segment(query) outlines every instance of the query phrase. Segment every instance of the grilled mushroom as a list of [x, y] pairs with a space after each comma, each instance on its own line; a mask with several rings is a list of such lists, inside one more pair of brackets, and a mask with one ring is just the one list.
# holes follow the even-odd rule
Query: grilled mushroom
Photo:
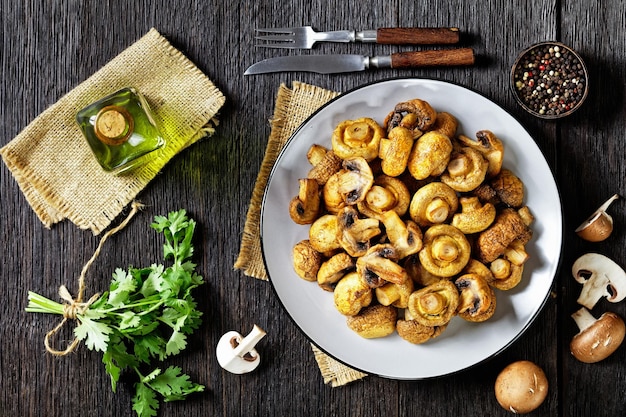
[[409, 297], [414, 290], [414, 285], [412, 279], [406, 279], [403, 283], [397, 284], [398, 283], [389, 282], [380, 287], [376, 288], [375, 291], [376, 298], [380, 304], [388, 306], [389, 305], [399, 308], [408, 308]]
[[380, 305], [370, 305], [364, 308], [356, 315], [347, 317], [346, 321], [349, 328], [364, 338], [378, 338], [385, 337], [393, 333], [395, 330], [397, 318], [397, 310], [395, 307]]
[[338, 227], [338, 219], [336, 215], [330, 214], [325, 214], [327, 215], [320, 216], [311, 226], [309, 230], [309, 242], [314, 249], [321, 253], [331, 252], [342, 247], [338, 239], [339, 230]]
[[447, 166], [446, 171], [441, 177], [441, 181], [455, 190], [459, 192], [468, 192], [478, 187], [484, 181], [488, 166], [488, 163], [478, 151], [468, 147], [463, 147], [451, 153], [450, 161]]
[[408, 280], [408, 276], [405, 270], [397, 263], [398, 257], [396, 250], [389, 244], [378, 244], [370, 248], [367, 253], [357, 259], [356, 264], [356, 268], [357, 272], [362, 279], [369, 287], [374, 288], [380, 287], [389, 282], [401, 284]]
[[494, 291], [484, 279], [479, 274], [464, 274], [455, 280], [455, 284], [460, 293], [460, 299], [457, 312], [460, 317], [471, 322], [482, 322], [487, 320], [492, 317], [495, 312], [496, 304], [496, 299]]
[[384, 123], [389, 133], [396, 126], [401, 126], [406, 128], [413, 132], [414, 137], [420, 136], [422, 132], [429, 129], [435, 122], [437, 117], [437, 113], [426, 100], [414, 99], [404, 102], [398, 103], [390, 114], [386, 118]]
[[422, 227], [443, 223], [452, 218], [458, 207], [458, 198], [456, 192], [446, 184], [439, 182], [433, 182], [421, 187], [413, 196], [409, 208], [409, 212], [412, 220]]
[[410, 295], [408, 309], [412, 319], [425, 326], [433, 327], [446, 325], [456, 313], [459, 302], [459, 294], [455, 285], [450, 280], [440, 280], [440, 281], [416, 291]]
[[438, 337], [446, 327], [446, 325], [442, 326], [426, 326], [421, 324], [414, 320], [407, 319], [405, 315], [405, 319], [398, 320], [396, 324], [396, 329], [401, 338], [413, 344], [421, 344], [426, 342], [431, 339]]
[[364, 200], [357, 204], [358, 209], [364, 216], [377, 219], [382, 221], [382, 215], [387, 211], [392, 210], [396, 212], [399, 216], [403, 216], [407, 212], [411, 200], [411, 196], [404, 182], [396, 178], [382, 174], [375, 178], [374, 184], [367, 193]]
[[485, 158], [489, 164], [487, 172], [487, 178], [491, 178], [497, 175], [500, 171], [502, 166], [504, 151], [504, 146], [500, 139], [492, 132], [488, 130], [481, 130], [476, 133], [476, 141], [466, 136], [462, 135], [458, 136], [458, 141], [464, 145], [472, 148], [480, 152]]
[[516, 210], [507, 208], [497, 215], [495, 220], [491, 226], [479, 234], [476, 242], [477, 256], [479, 260], [485, 263], [489, 263], [501, 256], [513, 241], [518, 240], [524, 245], [531, 238], [532, 232], [524, 220]]
[[340, 313], [344, 315], [351, 316], [358, 314], [362, 308], [368, 306], [372, 302], [373, 296], [373, 291], [359, 276], [356, 272], [350, 272], [343, 277], [337, 284], [333, 293], [335, 306]]
[[458, 121], [454, 116], [449, 113], [445, 112], [438, 112], [435, 123], [431, 126], [430, 131], [443, 134], [449, 138], [454, 138], [458, 127]]
[[453, 147], [449, 138], [445, 135], [435, 132], [427, 132], [419, 137], [414, 145], [408, 160], [408, 169], [410, 173], [415, 179], [420, 180], [426, 179], [430, 176], [437, 176], [442, 174], [445, 170], [448, 164]]
[[370, 247], [370, 240], [381, 233], [378, 220], [369, 218], [361, 219], [356, 208], [349, 206], [343, 209], [337, 216], [337, 222], [338, 230], [337, 239], [341, 246], [350, 256], [355, 257], [364, 256]]
[[481, 232], [491, 225], [495, 219], [496, 215], [496, 208], [490, 203], [481, 204], [480, 200], [476, 197], [462, 197], [458, 200], [461, 205], [461, 212], [454, 214], [451, 224], [466, 234], [471, 234]]
[[370, 118], [365, 117], [354, 120], [345, 120], [338, 125], [333, 132], [331, 141], [333, 151], [341, 158], [345, 160], [356, 157], [361, 157], [368, 161], [375, 159], [378, 155], [380, 139], [385, 136], [385, 131], [376, 121]]
[[374, 182], [373, 174], [366, 160], [360, 157], [345, 159], [342, 164], [343, 168], [340, 172], [337, 184], [339, 193], [347, 205], [353, 205], [358, 203], [363, 200]]
[[307, 178], [299, 179], [299, 195], [293, 198], [290, 204], [289, 209], [290, 216], [295, 223], [300, 224], [312, 224], [317, 218], [320, 211], [320, 205], [319, 186], [316, 180]]
[[389, 211], [383, 214], [382, 222], [384, 224], [387, 236], [398, 253], [398, 258], [401, 259], [418, 252], [422, 249], [422, 233], [417, 224], [410, 220], [404, 222], [395, 211]]
[[470, 244], [464, 234], [454, 226], [444, 224], [431, 226], [424, 234], [423, 241], [424, 246], [419, 253], [419, 257], [422, 267], [434, 275], [444, 277], [451, 277], [462, 271], [469, 261], [471, 252]]
[[344, 252], [341, 252], [334, 255], [319, 266], [317, 272], [316, 278], [319, 286], [326, 291], [333, 291], [336, 284], [342, 277], [355, 267], [355, 263], [354, 259]]
[[309, 240], [302, 240], [295, 245], [293, 249], [293, 263], [294, 269], [298, 276], [308, 281], [316, 281], [318, 272], [322, 263], [322, 255], [312, 247]]
[[413, 144], [414, 138], [410, 131], [403, 127], [399, 126], [392, 129], [388, 134], [388, 138], [381, 138], [379, 150], [379, 157], [382, 161], [381, 167], [383, 172], [392, 177], [396, 177], [400, 175], [405, 171]]

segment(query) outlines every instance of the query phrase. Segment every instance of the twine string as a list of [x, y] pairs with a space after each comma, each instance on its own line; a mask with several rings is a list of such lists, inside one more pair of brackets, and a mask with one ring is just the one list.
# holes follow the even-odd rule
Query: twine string
[[54, 355], [62, 356], [72, 352], [77, 347], [80, 342], [79, 338], [74, 338], [72, 342], [63, 350], [58, 350], [52, 347], [50, 343], [50, 338], [56, 334], [64, 325], [69, 320], [77, 320], [80, 315], [84, 314], [87, 309], [100, 297], [100, 293], [95, 294], [84, 303], [83, 298], [86, 287], [85, 282], [85, 278], [88, 271], [91, 266], [100, 254], [104, 244], [109, 237], [126, 227], [135, 214], [145, 206], [141, 202], [133, 201], [131, 205], [131, 210], [128, 215], [119, 225], [114, 228], [109, 230], [101, 239], [93, 255], [83, 267], [78, 280], [78, 292], [76, 298], [72, 297], [68, 289], [63, 284], [59, 288], [59, 295], [65, 302], [63, 309], [63, 319], [58, 325], [47, 333], [44, 339], [44, 344], [48, 352]]

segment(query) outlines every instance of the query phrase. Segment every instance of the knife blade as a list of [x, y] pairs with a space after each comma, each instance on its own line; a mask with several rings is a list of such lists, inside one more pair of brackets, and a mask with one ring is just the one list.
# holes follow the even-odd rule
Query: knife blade
[[243, 75], [251, 75], [278, 72], [313, 72], [323, 74], [354, 72], [375, 68], [377, 69], [384, 68], [399, 69], [444, 66], [462, 66], [473, 65], [475, 61], [474, 53], [472, 48], [457, 48], [457, 49], [402, 52], [384, 56], [367, 56], [351, 54], [308, 55], [288, 56], [270, 58], [257, 62], [246, 69]]

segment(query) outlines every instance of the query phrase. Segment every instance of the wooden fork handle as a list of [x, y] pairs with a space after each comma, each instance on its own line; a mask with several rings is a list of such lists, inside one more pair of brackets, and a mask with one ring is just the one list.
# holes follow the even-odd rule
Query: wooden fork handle
[[420, 44], [424, 45], [429, 44], [454, 44], [459, 42], [459, 28], [380, 28], [376, 30], [376, 43], [381, 44], [411, 44], [416, 45]]
[[462, 66], [473, 65], [475, 61], [474, 53], [472, 48], [456, 48], [458, 49], [438, 50], [430, 50], [410, 52], [404, 52], [391, 54], [391, 67], [396, 69], [403, 68], [431, 67], [446, 66]]

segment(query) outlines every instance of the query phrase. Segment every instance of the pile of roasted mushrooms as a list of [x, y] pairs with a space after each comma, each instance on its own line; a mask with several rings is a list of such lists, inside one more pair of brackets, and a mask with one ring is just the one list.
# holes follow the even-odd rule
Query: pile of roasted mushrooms
[[525, 247], [532, 235], [533, 216], [524, 203], [524, 184], [514, 173], [502, 167], [504, 145], [493, 132], [486, 130], [478, 131], [475, 139], [457, 133], [457, 120], [452, 114], [435, 111], [427, 101], [415, 99], [395, 105], [382, 125], [368, 117], [340, 122], [332, 134], [332, 149], [313, 144], [307, 156], [312, 166], [306, 178], [299, 179], [299, 192], [290, 203], [289, 212], [294, 222], [310, 226], [308, 239], [298, 242], [293, 249], [293, 267], [301, 278], [318, 283], [321, 288], [334, 293], [335, 306], [347, 319], [348, 326], [364, 338], [384, 337], [396, 331], [404, 339], [415, 344], [423, 343], [441, 334], [454, 316], [473, 322], [482, 322], [493, 316], [496, 306], [495, 289], [508, 290], [519, 284], [528, 256]]

